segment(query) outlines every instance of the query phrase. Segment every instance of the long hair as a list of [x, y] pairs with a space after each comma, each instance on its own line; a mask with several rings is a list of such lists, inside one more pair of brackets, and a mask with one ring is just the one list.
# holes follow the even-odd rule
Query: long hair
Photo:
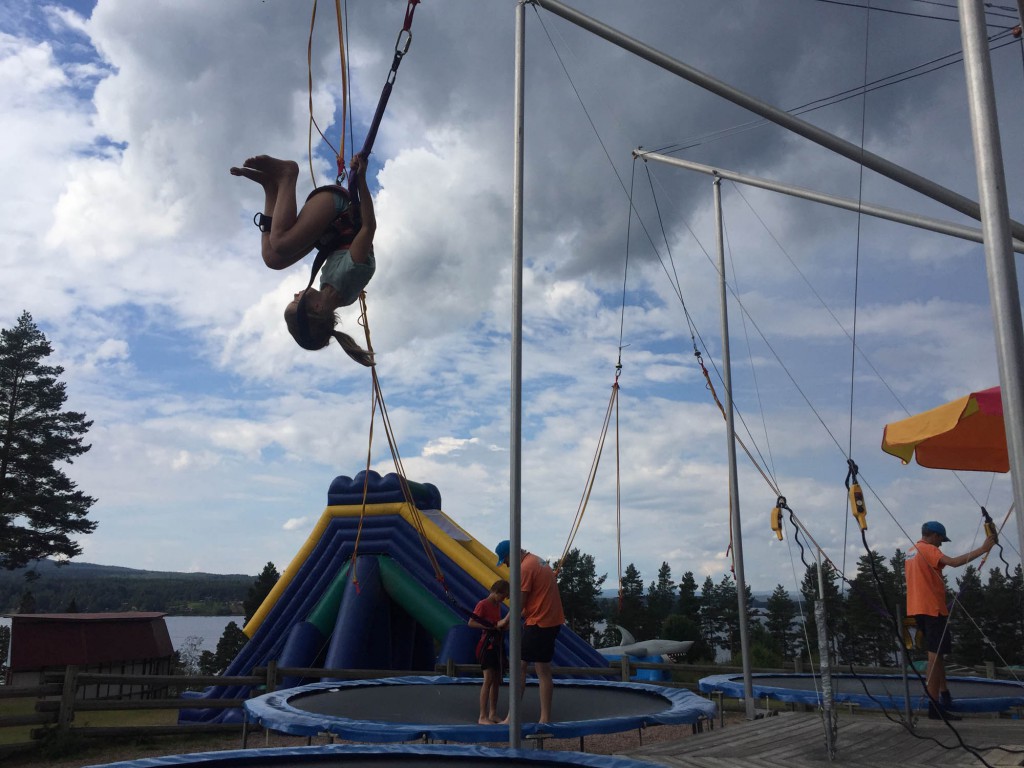
[[307, 310], [308, 338], [305, 344], [298, 326], [296, 310], [285, 310], [284, 316], [287, 328], [295, 341], [303, 348], [313, 351], [326, 347], [332, 337], [337, 341], [343, 350], [355, 361], [364, 366], [369, 367], [373, 365], [373, 355], [358, 344], [351, 336], [335, 329], [337, 319], [333, 311], [321, 312]]

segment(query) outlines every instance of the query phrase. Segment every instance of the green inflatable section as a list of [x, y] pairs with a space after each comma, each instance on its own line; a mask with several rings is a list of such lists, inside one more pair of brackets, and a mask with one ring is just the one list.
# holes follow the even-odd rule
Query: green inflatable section
[[336, 620], [348, 578], [351, 561], [347, 561], [336, 577], [308, 616], [307, 621], [311, 623], [326, 637], [330, 637], [334, 630]]
[[389, 557], [382, 556], [378, 558], [382, 583], [389, 596], [429, 632], [436, 640], [443, 641], [451, 627], [464, 623], [455, 613], [435, 596], [417, 582], [413, 578], [405, 569]]

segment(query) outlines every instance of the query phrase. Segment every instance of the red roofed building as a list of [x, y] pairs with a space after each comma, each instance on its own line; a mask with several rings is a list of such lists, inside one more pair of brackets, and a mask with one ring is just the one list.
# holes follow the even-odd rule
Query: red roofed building
[[[124, 674], [171, 674], [173, 666], [173, 648], [162, 612], [122, 612], [118, 613], [22, 614], [12, 615], [9, 678], [10, 685], [31, 686], [41, 684], [43, 673], [63, 672], [67, 666], [74, 665], [82, 672]], [[78, 688], [78, 698], [96, 698], [108, 696], [124, 696], [143, 692], [143, 687], [135, 685], [103, 685]]]

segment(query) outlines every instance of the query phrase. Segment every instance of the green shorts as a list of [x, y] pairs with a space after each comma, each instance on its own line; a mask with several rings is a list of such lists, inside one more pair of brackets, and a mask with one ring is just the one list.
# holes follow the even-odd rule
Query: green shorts
[[354, 263], [348, 249], [333, 252], [325, 262], [320, 273], [320, 285], [321, 289], [328, 284], [341, 296], [341, 306], [347, 306], [354, 303], [375, 273], [375, 258], [371, 248], [367, 263]]

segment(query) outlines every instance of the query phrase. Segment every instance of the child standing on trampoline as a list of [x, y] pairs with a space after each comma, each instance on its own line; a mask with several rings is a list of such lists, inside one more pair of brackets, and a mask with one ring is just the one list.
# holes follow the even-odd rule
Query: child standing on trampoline
[[483, 681], [480, 694], [478, 724], [489, 725], [499, 723], [500, 719], [497, 715], [498, 694], [502, 679], [502, 672], [505, 667], [503, 633], [508, 624], [508, 617], [501, 618], [501, 605], [509, 597], [510, 587], [506, 580], [500, 579], [491, 586], [488, 596], [479, 602], [468, 622], [468, 626], [482, 630], [476, 649], [476, 654], [483, 673]]

